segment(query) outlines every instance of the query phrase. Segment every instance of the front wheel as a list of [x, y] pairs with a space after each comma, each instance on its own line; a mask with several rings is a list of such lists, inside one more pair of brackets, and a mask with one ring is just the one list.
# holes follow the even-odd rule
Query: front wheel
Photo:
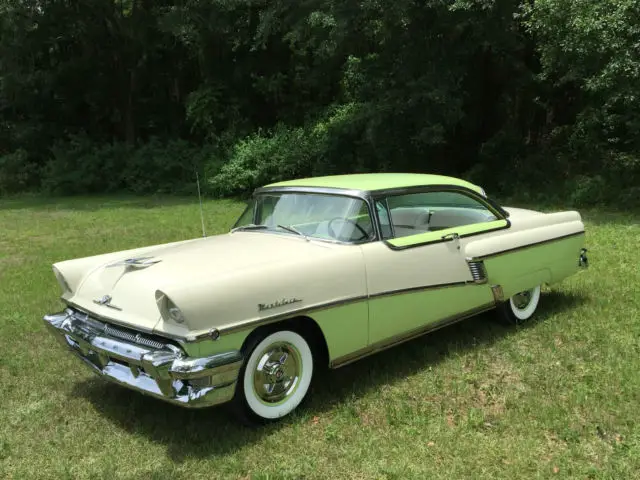
[[530, 319], [534, 314], [537, 308], [540, 298], [540, 294], [541, 288], [538, 286], [528, 290], [518, 293], [513, 296], [499, 307], [499, 310], [503, 319], [508, 323], [513, 324], [520, 324]]
[[246, 361], [241, 370], [234, 399], [236, 408], [242, 419], [251, 423], [267, 423], [286, 416], [299, 406], [307, 394], [312, 379], [314, 363], [311, 349], [306, 339], [298, 333], [286, 329], [257, 337], [246, 346]]

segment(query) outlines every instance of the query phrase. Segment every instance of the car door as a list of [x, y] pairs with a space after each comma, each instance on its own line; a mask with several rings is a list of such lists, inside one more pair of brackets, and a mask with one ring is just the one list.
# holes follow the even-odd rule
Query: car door
[[426, 189], [418, 192], [382, 195], [375, 198], [376, 209], [383, 241], [366, 244], [362, 248], [367, 270], [366, 274], [369, 297], [369, 344], [390, 343], [438, 326], [460, 317], [473, 314], [493, 306], [493, 293], [478, 270], [472, 275], [472, 267], [464, 256], [464, 245], [477, 236], [509, 227], [509, 222], [477, 193], [463, 189]]

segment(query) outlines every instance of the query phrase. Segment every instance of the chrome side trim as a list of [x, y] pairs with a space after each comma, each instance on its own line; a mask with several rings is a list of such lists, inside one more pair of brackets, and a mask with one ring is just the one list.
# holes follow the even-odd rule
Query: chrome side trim
[[108, 380], [166, 401], [183, 406], [196, 408], [210, 406], [225, 402], [232, 398], [235, 392], [235, 386], [243, 360], [241, 352], [235, 350], [206, 357], [187, 357], [182, 350], [173, 345], [147, 346], [116, 338], [111, 335], [115, 329], [100, 329], [95, 326], [101, 323], [87, 317], [78, 317], [70, 310], [61, 313], [45, 316], [43, 320], [47, 328], [63, 346], [77, 356], [96, 373]]
[[486, 255], [478, 257], [473, 257], [470, 261], [480, 261], [495, 257], [496, 256], [519, 251], [538, 246], [569, 238], [578, 236], [585, 235], [585, 231], [583, 231], [574, 233], [557, 237], [550, 239], [521, 246], [496, 252]]
[[456, 323], [463, 320], [495, 308], [495, 304], [490, 303], [468, 311], [458, 315], [451, 316], [441, 320], [400, 335], [381, 341], [352, 353], [338, 358], [330, 362], [330, 368], [334, 369], [341, 367], [365, 357], [379, 352], [426, 334]]
[[[294, 317], [300, 315], [308, 314], [326, 309], [372, 299], [396, 295], [414, 293], [432, 290], [437, 290], [447, 288], [460, 287], [476, 283], [474, 281], [443, 284], [417, 286], [403, 289], [381, 292], [375, 294], [358, 296], [317, 305], [305, 307], [281, 313], [276, 315], [220, 327], [218, 328], [220, 335], [227, 334], [272, 323]], [[211, 338], [208, 332], [206, 332], [186, 340], [189, 343], [202, 341]]]
[[371, 299], [402, 294], [406, 294], [419, 292], [457, 287], [463, 287], [474, 282], [455, 282], [453, 283], [430, 285], [419, 286], [400, 289], [376, 293], [369, 296], [368, 298]]
[[[239, 323], [218, 327], [220, 335], [227, 334], [272, 323], [299, 315], [307, 313], [315, 312], [335, 307], [366, 300], [369, 296], [363, 295], [339, 300], [317, 305], [300, 308], [293, 310], [270, 316]], [[209, 333], [204, 333], [186, 341], [191, 342], [201, 341], [210, 338]]]
[[[179, 344], [190, 344], [208, 340], [217, 340], [220, 335], [224, 335], [273, 323], [291, 318], [297, 316], [307, 314], [362, 301], [388, 296], [463, 286], [475, 283], [473, 281], [444, 284], [416, 286], [403, 289], [382, 292], [370, 295], [362, 295], [316, 305], [308, 306], [265, 317], [214, 328], [194, 336], [182, 337], [173, 336], [165, 333], [156, 334], [144, 329], [144, 331], [158, 337], [163, 337], [174, 341]], [[100, 317], [100, 321], [107, 321], [114, 324], [124, 326], [117, 321], [110, 318]], [[130, 336], [126, 337], [121, 338], [132, 341]], [[88, 313], [82, 312], [83, 315], [89, 317]], [[70, 305], [76, 306], [71, 302], [66, 302]], [[94, 321], [99, 321], [92, 318], [90, 319]], [[213, 331], [216, 335], [211, 335]]]

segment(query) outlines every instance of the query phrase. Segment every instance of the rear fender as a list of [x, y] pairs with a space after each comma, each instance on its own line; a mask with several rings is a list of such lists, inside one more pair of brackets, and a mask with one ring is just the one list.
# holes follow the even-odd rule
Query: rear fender
[[[508, 298], [519, 292], [539, 285], [556, 283], [577, 272], [579, 267], [579, 259], [584, 242], [584, 224], [573, 216], [573, 221], [540, 226], [473, 241], [466, 245], [465, 254], [468, 259], [483, 262], [489, 284], [502, 286], [504, 297]], [[541, 220], [534, 222], [539, 224]]]

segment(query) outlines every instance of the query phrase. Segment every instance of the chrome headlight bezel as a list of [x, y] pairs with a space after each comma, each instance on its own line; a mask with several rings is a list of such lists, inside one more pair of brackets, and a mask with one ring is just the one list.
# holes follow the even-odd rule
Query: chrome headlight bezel
[[156, 303], [160, 312], [162, 319], [180, 325], [184, 325], [186, 322], [186, 318], [181, 310], [165, 293], [160, 290], [156, 290], [155, 295]]
[[57, 267], [53, 266], [52, 265], [52, 269], [58, 283], [62, 291], [63, 295], [65, 294], [69, 294], [73, 293], [73, 292], [69, 284], [62, 273]]

